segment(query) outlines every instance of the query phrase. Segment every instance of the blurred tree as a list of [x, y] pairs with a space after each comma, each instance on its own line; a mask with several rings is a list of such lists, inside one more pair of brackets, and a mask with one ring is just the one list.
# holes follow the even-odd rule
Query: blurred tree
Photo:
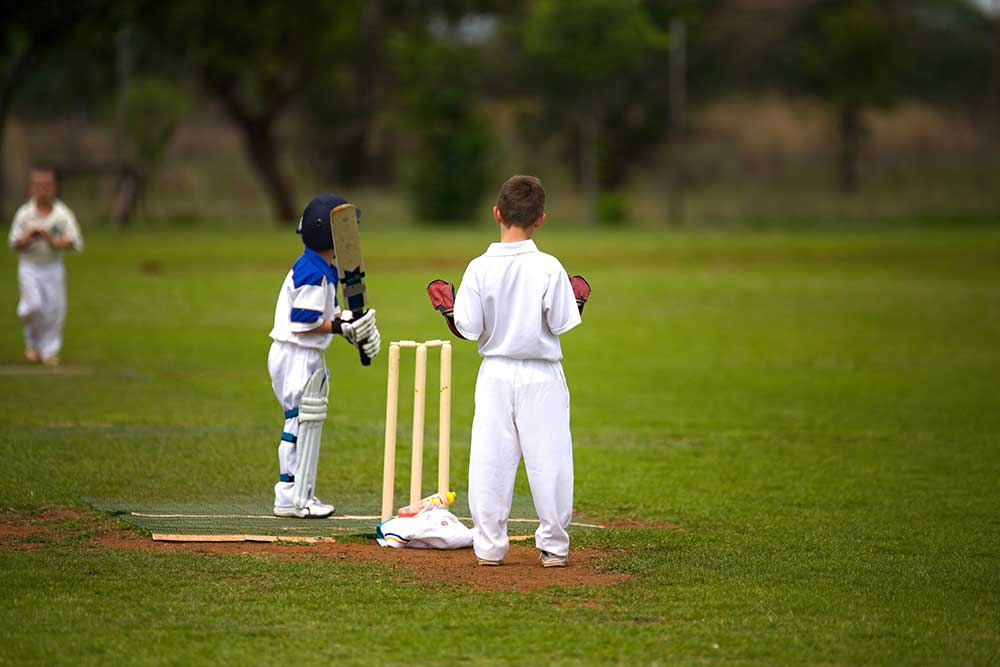
[[125, 156], [128, 172], [120, 190], [114, 213], [116, 220], [127, 222], [131, 217], [135, 204], [141, 201], [145, 189], [153, 173], [162, 163], [167, 148], [181, 119], [187, 114], [191, 104], [186, 92], [174, 83], [159, 78], [141, 78], [130, 80], [123, 90], [119, 113], [119, 131], [126, 150]]
[[[639, 0], [540, 0], [533, 5], [523, 25], [523, 47], [526, 58], [526, 67], [547, 115], [561, 118], [576, 131], [579, 148], [579, 181], [587, 203], [587, 214], [590, 222], [596, 222], [599, 184], [603, 155], [621, 156], [621, 147], [610, 143], [616, 134], [605, 131], [606, 124], [630, 115], [640, 120], [644, 111], [641, 104], [629, 105], [629, 101], [643, 99], [635, 97], [635, 86], [646, 87], [657, 80], [649, 75], [654, 57], [665, 52], [667, 36], [656, 24]], [[606, 168], [611, 181], [622, 180], [630, 157], [613, 164], [619, 173]], [[603, 162], [610, 167], [613, 162], [605, 156]]]
[[294, 221], [298, 216], [293, 190], [281, 167], [279, 139], [276, 134], [278, 122], [291, 106], [317, 83], [319, 73], [341, 67], [358, 47], [358, 27], [365, 4], [359, 0], [331, 2], [304, 0], [293, 5], [265, 0], [250, 0], [236, 5], [189, 0], [176, 0], [158, 6], [157, 11], [147, 13], [146, 29], [193, 68], [206, 90], [214, 96], [242, 134], [245, 150], [252, 166], [267, 191], [277, 218], [284, 222]]
[[900, 37], [908, 28], [905, 14], [899, 11], [896, 2], [883, 0], [823, 0], [806, 12], [801, 28], [797, 33], [803, 80], [807, 88], [821, 95], [836, 111], [839, 140], [839, 186], [846, 193], [858, 188], [858, 170], [861, 147], [866, 131], [863, 114], [867, 108], [891, 106], [896, 102], [901, 89], [901, 79], [906, 67], [908, 54]]
[[492, 118], [486, 105], [496, 100], [512, 79], [502, 75], [498, 62], [505, 59], [506, 72], [510, 70], [508, 46], [503, 37], [503, 19], [520, 13], [522, 0], [428, 0], [401, 12], [406, 5], [396, 4], [387, 30], [390, 58], [385, 69], [392, 92], [385, 100], [390, 111], [384, 114], [395, 137], [394, 143], [400, 157], [398, 171], [410, 195], [415, 214], [421, 221], [460, 222], [471, 220], [481, 202], [491, 174], [492, 154], [496, 152]]
[[790, 76], [784, 81], [793, 88], [820, 95], [832, 106], [836, 114], [839, 139], [838, 182], [841, 191], [850, 192], [858, 189], [860, 156], [866, 133], [864, 114], [866, 109], [891, 107], [904, 95], [939, 101], [957, 101], [966, 106], [984, 97], [993, 42], [988, 19], [966, 0], [821, 0], [804, 4], [789, 30], [790, 38], [777, 50], [785, 61], [782, 70]]
[[[987, 102], [990, 90], [991, 60], [1000, 43], [989, 16], [980, 7], [965, 0], [918, 0], [905, 5], [904, 10], [910, 15], [909, 30], [900, 37], [908, 54], [909, 67], [902, 73], [903, 94], [968, 109]], [[1000, 16], [995, 21], [1000, 25]]]
[[[401, 115], [410, 116], [413, 97], [410, 87], [415, 84], [424, 92], [429, 91], [414, 75], [413, 69], [400, 55], [400, 42], [408, 42], [405, 52], [419, 58], [420, 45], [428, 45], [433, 50], [442, 38], [473, 55], [478, 72], [474, 77], [467, 67], [459, 74], [461, 79], [482, 84], [496, 80], [483, 55], [494, 43], [492, 32], [497, 16], [511, 13], [519, 7], [520, 2], [493, 0], [424, 0], [420, 3], [367, 0], [360, 15], [355, 48], [347, 56], [343, 67], [323, 69], [317, 86], [308, 91], [303, 101], [312, 125], [309, 130], [322, 172], [337, 183], [386, 182], [394, 176], [398, 147], [394, 133]], [[485, 90], [486, 85], [478, 85], [468, 93], [475, 95]], [[407, 125], [406, 134], [413, 137], [413, 125]]]
[[2, 36], [0, 47], [0, 212], [6, 217], [4, 195], [3, 148], [6, 123], [16, 98], [38, 74], [45, 60], [60, 49], [69, 50], [79, 45], [78, 37], [102, 30], [112, 13], [114, 3], [107, 0], [81, 0], [67, 4], [56, 0], [38, 0], [28, 3], [21, 0], [0, 0], [0, 32]]
[[414, 138], [415, 150], [404, 163], [404, 176], [418, 219], [437, 222], [464, 222], [472, 219], [485, 191], [489, 174], [488, 157], [493, 137], [489, 120], [477, 107], [482, 81], [478, 48], [457, 40], [412, 35], [408, 37], [400, 36], [393, 45], [394, 58], [402, 89], [402, 122]]
[[378, 142], [379, 111], [384, 107], [392, 89], [390, 67], [387, 61], [388, 37], [394, 26], [411, 21], [413, 12], [406, 11], [410, 6], [394, 7], [388, 11], [384, 0], [368, 0], [360, 14], [355, 48], [346, 53], [343, 66], [324, 68], [318, 73], [317, 84], [306, 91], [303, 103], [310, 125], [309, 130], [320, 171], [325, 177], [339, 185], [355, 185], [359, 183], [386, 181], [392, 171], [392, 153], [387, 142]]

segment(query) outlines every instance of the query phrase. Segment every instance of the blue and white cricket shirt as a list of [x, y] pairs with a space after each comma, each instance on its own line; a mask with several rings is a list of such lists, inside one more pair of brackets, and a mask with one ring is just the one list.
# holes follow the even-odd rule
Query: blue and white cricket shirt
[[273, 340], [287, 342], [324, 351], [332, 340], [332, 334], [307, 334], [301, 333], [316, 328], [325, 319], [334, 319], [340, 312], [336, 296], [338, 280], [336, 270], [316, 251], [306, 248], [286, 276], [279, 293], [274, 316], [274, 326], [269, 335]]

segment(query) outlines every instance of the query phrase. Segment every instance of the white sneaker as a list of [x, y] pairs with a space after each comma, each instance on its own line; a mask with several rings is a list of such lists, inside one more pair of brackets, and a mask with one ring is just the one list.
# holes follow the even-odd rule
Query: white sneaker
[[490, 567], [501, 566], [504, 562], [501, 560], [495, 560], [485, 559], [477, 557], [477, 564], [480, 566]]
[[540, 559], [542, 566], [546, 568], [553, 567], [566, 567], [568, 563], [568, 556], [559, 556], [543, 550], [540, 550]]
[[321, 518], [325, 518], [335, 513], [335, 506], [320, 501], [317, 497], [313, 496], [307, 503], [307, 507], [310, 511], [310, 516]]
[[313, 497], [302, 509], [298, 508], [293, 505], [275, 505], [273, 509], [273, 514], [278, 517], [297, 518], [327, 518], [335, 512], [335, 506], [323, 503], [317, 498]]

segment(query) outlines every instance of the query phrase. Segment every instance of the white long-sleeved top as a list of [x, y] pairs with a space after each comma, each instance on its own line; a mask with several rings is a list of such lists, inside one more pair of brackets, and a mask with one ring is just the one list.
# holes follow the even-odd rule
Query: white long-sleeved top
[[[19, 208], [15, 214], [8, 239], [9, 245], [13, 248], [17, 240], [36, 230], [47, 230], [55, 239], [66, 238], [72, 242], [71, 248], [79, 253], [83, 248], [83, 239], [75, 215], [60, 199], [53, 200], [52, 211], [44, 215], [39, 212], [34, 201], [30, 200]], [[63, 250], [54, 250], [44, 238], [36, 237], [24, 248], [17, 251], [21, 259], [40, 265], [50, 264], [60, 260]]]
[[558, 337], [579, 324], [581, 319], [568, 275], [558, 259], [540, 251], [532, 240], [510, 243], [492, 243], [484, 254], [472, 260], [466, 270], [455, 299], [454, 312], [456, 327], [465, 338], [478, 341], [479, 353], [484, 357], [500, 356], [516, 359], [531, 359], [557, 361], [563, 359]]

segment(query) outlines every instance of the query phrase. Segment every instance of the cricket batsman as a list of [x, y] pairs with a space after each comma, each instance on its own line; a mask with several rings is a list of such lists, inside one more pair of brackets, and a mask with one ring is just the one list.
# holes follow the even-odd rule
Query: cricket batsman
[[[347, 264], [361, 266], [357, 227], [362, 213], [342, 198], [330, 193], [313, 198], [305, 208], [298, 229], [305, 248], [285, 277], [279, 292], [270, 336], [273, 340], [268, 357], [268, 368], [274, 393], [284, 412], [284, 425], [278, 448], [280, 477], [275, 486], [274, 516], [324, 518], [333, 514], [335, 507], [322, 502], [314, 494], [322, 428], [326, 416], [329, 376], [323, 354], [336, 334], [359, 350], [363, 360], [376, 356], [380, 349], [380, 336], [376, 323], [376, 310], [363, 308], [363, 269], [350, 271]], [[351, 310], [341, 311], [337, 296], [339, 277], [349, 270]], [[336, 247], [339, 243], [345, 250], [338, 275]]]

